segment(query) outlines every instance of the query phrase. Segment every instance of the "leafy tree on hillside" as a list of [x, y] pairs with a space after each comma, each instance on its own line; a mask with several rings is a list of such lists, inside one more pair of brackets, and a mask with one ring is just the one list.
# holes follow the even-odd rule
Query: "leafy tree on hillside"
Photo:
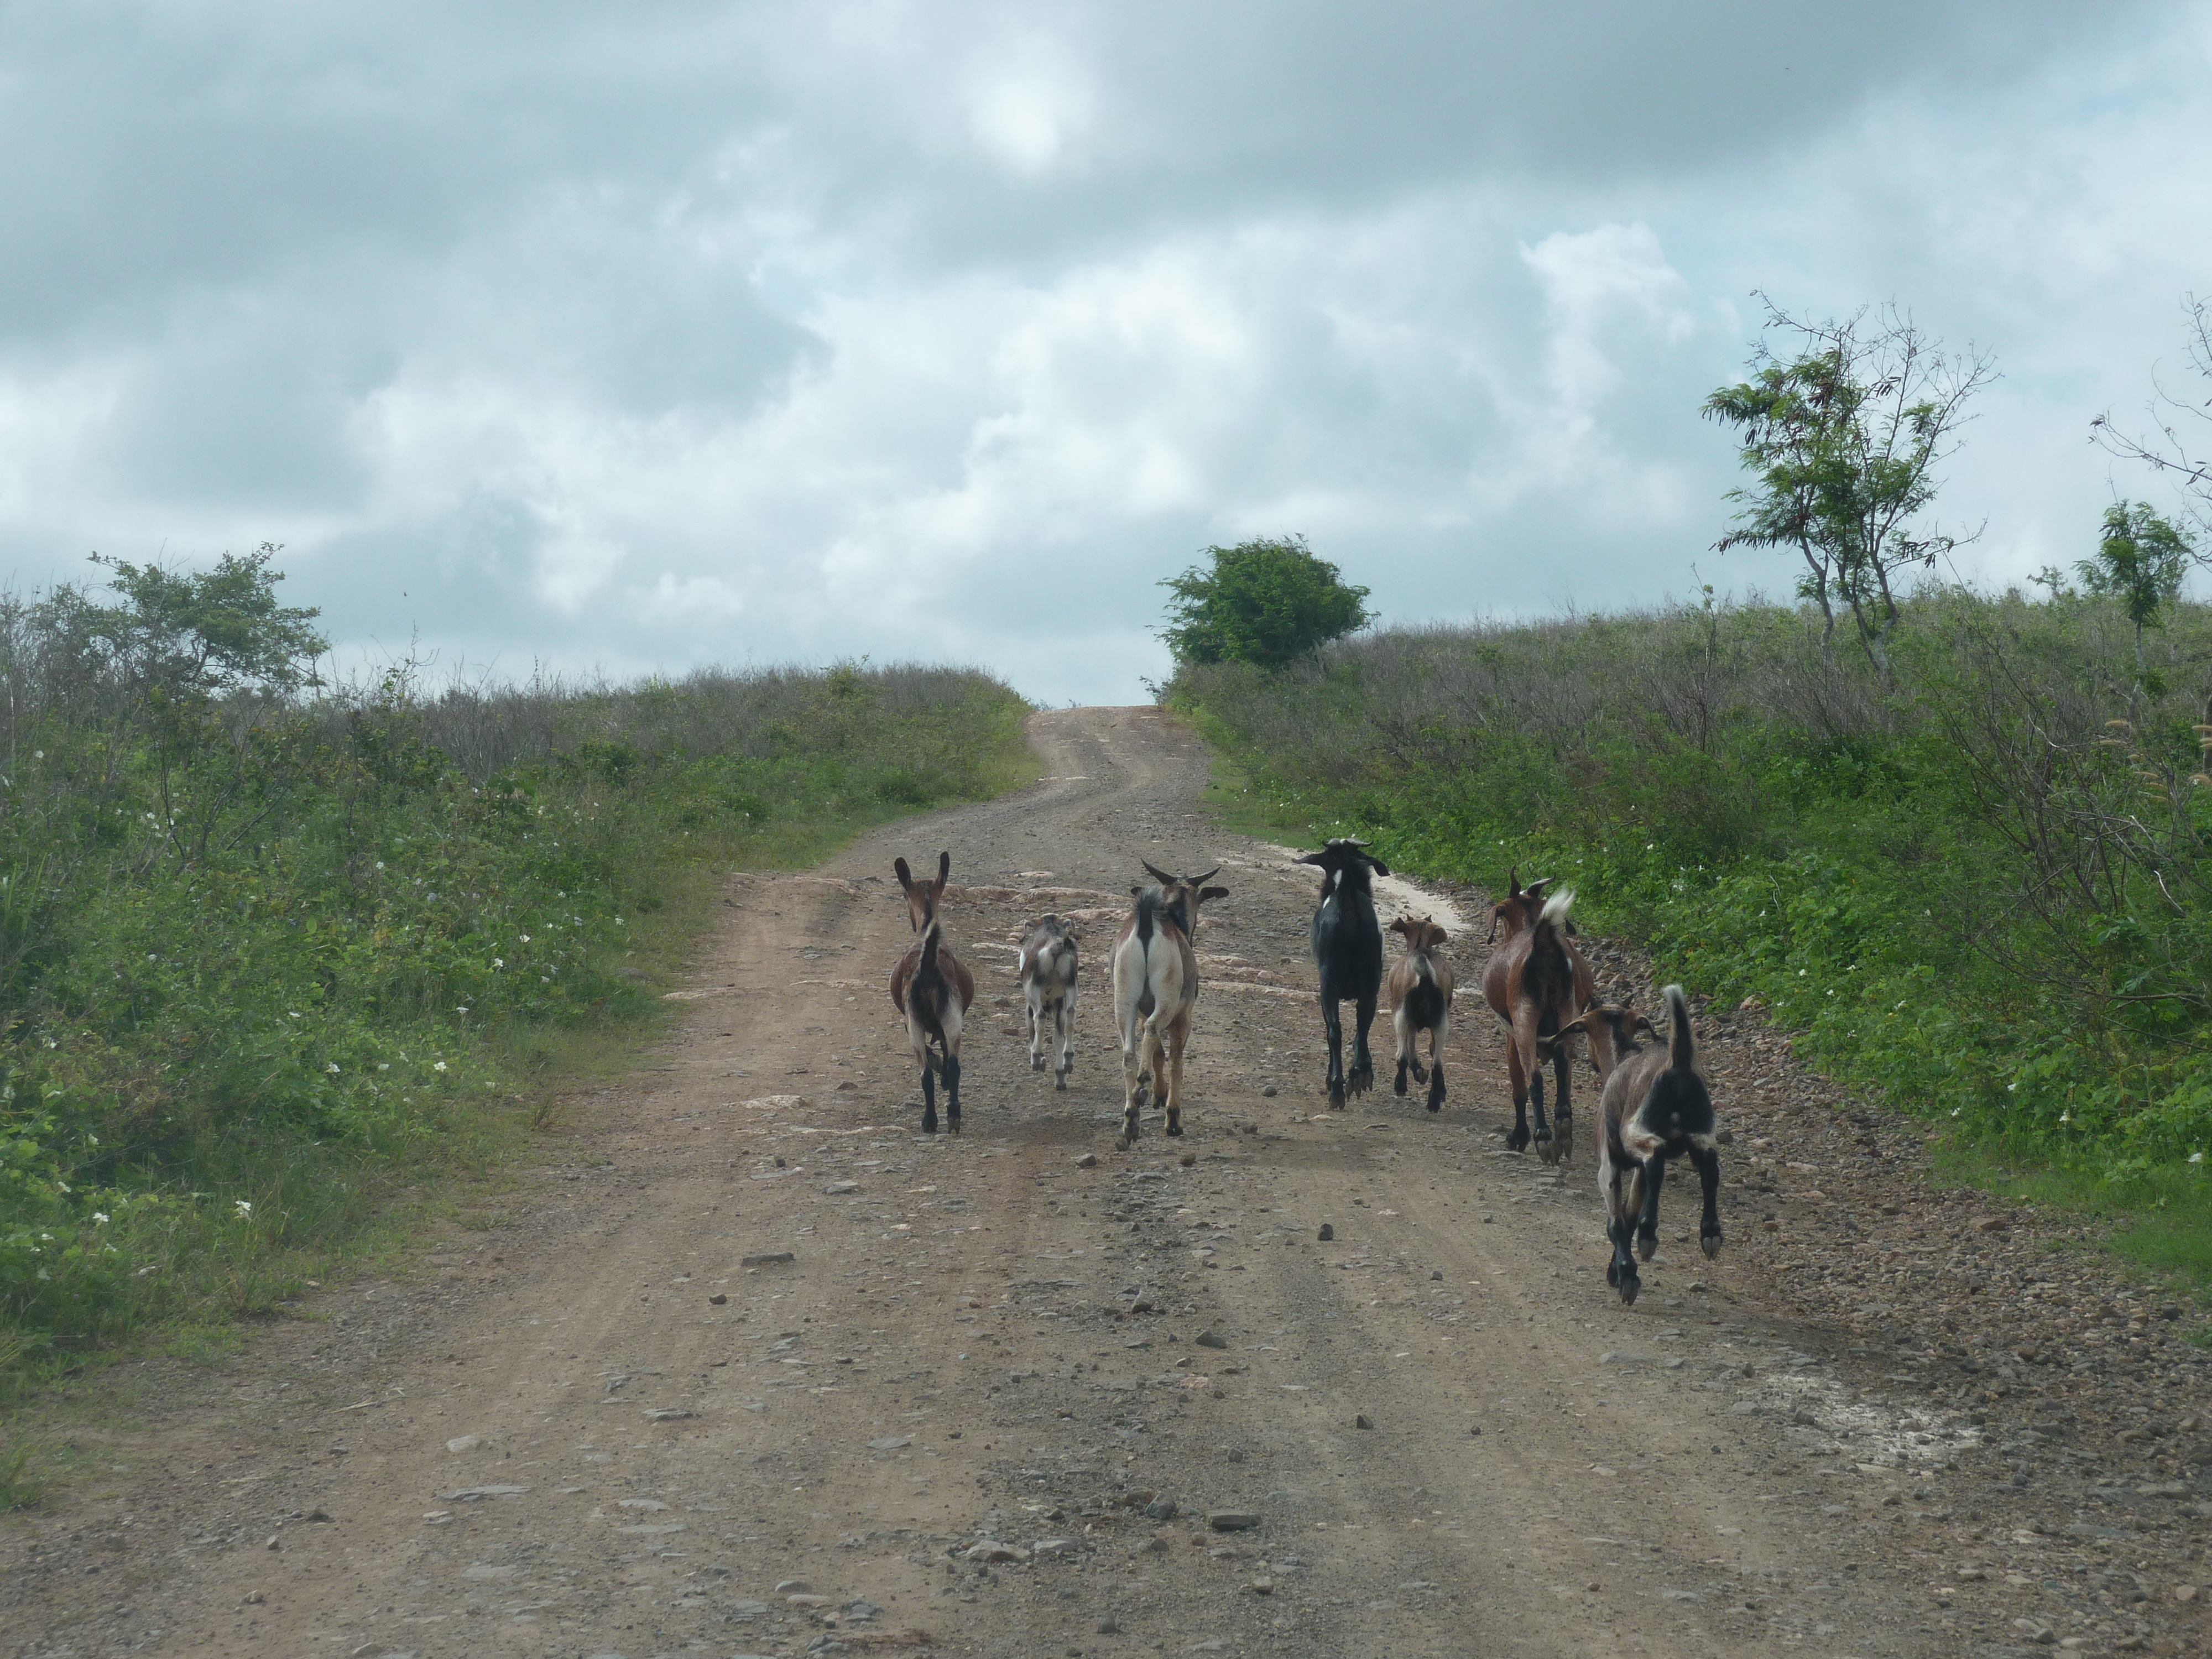
[[1995, 375], [1990, 358], [1973, 351], [1946, 352], [1893, 307], [1819, 323], [1792, 317], [1769, 301], [1766, 327], [1795, 337], [1795, 356], [1780, 356], [1763, 339], [1750, 359], [1751, 380], [1717, 389], [1704, 403], [1704, 414], [1737, 431], [1742, 465], [1757, 480], [1728, 495], [1741, 510], [1717, 547], [1794, 547], [1807, 565], [1799, 592], [1817, 604], [1823, 617], [1823, 653], [1832, 664], [1836, 600], [1848, 605], [1863, 647], [1886, 682], [1890, 673], [1888, 643], [1900, 618], [1896, 579], [1912, 566], [1930, 566], [1965, 539], [1920, 524], [1937, 490], [1935, 466], [1954, 451], [1967, 400]]
[[265, 542], [252, 555], [226, 554], [209, 570], [192, 572], [94, 556], [94, 562], [112, 571], [112, 586], [120, 603], [85, 607], [80, 623], [137, 689], [173, 699], [200, 700], [243, 691], [284, 693], [313, 684], [312, 662], [329, 644], [312, 626], [319, 611], [278, 605], [274, 585], [285, 578], [268, 566], [280, 549]]
[[2145, 628], [2163, 626], [2163, 611], [2177, 596], [2196, 551], [2186, 534], [2146, 504], [2122, 501], [2106, 508], [2096, 556], [2076, 563], [2076, 574], [2088, 592], [2118, 600], [2133, 624], [2138, 678], [2146, 673], [2142, 639]]
[[1363, 628], [1371, 617], [1364, 603], [1370, 590], [1343, 583], [1337, 566], [1314, 555], [1303, 536], [1292, 535], [1206, 549], [1212, 568], [1195, 566], [1161, 583], [1175, 595], [1160, 635], [1183, 663], [1247, 662], [1267, 667], [1280, 666], [1330, 641]]

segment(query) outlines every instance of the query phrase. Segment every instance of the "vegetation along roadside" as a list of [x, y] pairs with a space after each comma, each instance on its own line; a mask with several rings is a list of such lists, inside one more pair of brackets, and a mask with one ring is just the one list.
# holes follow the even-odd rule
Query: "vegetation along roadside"
[[433, 694], [405, 667], [357, 688], [317, 684], [314, 613], [283, 606], [268, 548], [193, 574], [116, 562], [109, 587], [0, 599], [0, 975], [9, 1016], [0, 1039], [0, 1387], [21, 1390], [145, 1332], [182, 1333], [267, 1311], [372, 1238], [399, 1195], [514, 1153], [556, 1080], [653, 1028], [661, 983], [702, 927], [714, 878], [732, 867], [797, 867], [888, 818], [1016, 787], [1032, 777], [1019, 696], [981, 672], [848, 664], [821, 671], [702, 672], [675, 684], [459, 685]]
[[[1231, 817], [1289, 836], [1360, 835], [1409, 872], [1498, 886], [1514, 866], [1575, 886], [1586, 923], [1637, 940], [1698, 993], [1765, 1007], [1810, 1061], [1935, 1123], [1945, 1173], [2018, 1197], [2112, 1212], [2115, 1246], [2145, 1265], [2212, 1281], [2212, 610], [2182, 598], [2184, 575], [2203, 560], [2188, 532], [2140, 503], [2116, 501], [2074, 572], [2044, 571], [2028, 592], [1984, 592], [1936, 575], [1958, 539], [1919, 528], [1965, 400], [1989, 375], [1985, 359], [1942, 355], [1893, 313], [1810, 326], [1774, 312], [1769, 325], [1798, 349], [1756, 355], [1750, 380], [1715, 392], [1705, 412], [1735, 432], [1748, 479], [1723, 547], [1772, 548], [1800, 564], [1797, 603], [1702, 601], [1628, 614], [1360, 633], [1364, 598], [1297, 540], [1273, 545], [1307, 565], [1255, 598], [1249, 549], [1226, 550], [1173, 583], [1167, 637], [1180, 659], [1162, 700], [1193, 716], [1218, 751]], [[1241, 646], [1235, 616], [1270, 617], [1267, 650]]]

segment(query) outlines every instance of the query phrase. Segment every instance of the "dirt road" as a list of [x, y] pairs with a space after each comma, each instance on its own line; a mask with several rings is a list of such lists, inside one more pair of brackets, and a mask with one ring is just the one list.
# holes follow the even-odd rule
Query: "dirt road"
[[[1677, 1188], [1643, 1300], [1625, 1310], [1608, 1291], [1587, 1150], [1565, 1175], [1499, 1149], [1509, 1109], [1493, 1022], [1462, 997], [1446, 1111], [1376, 1094], [1328, 1114], [1304, 933], [1316, 880], [1200, 815], [1201, 748], [1152, 709], [1039, 715], [1047, 781], [1024, 796], [903, 826], [805, 878], [735, 878], [678, 1034], [635, 1083], [602, 1096], [508, 1228], [461, 1235], [413, 1279], [349, 1286], [216, 1375], [174, 1366], [130, 1431], [82, 1431], [83, 1475], [8, 1540], [9, 1651], [27, 1654], [789, 1655], [889, 1650], [984, 1656], [1226, 1652], [1315, 1656], [1915, 1654], [2197, 1647], [2202, 1526], [2190, 1420], [2112, 1447], [2109, 1422], [2057, 1421], [2040, 1383], [1968, 1388], [1913, 1322], [1914, 1271], [1881, 1272], [1831, 1317], [1808, 1301], [1784, 1221], [1857, 1180], [1910, 1184], [1876, 1168], [1788, 1204], [1786, 1065], [1753, 1032], [1715, 1031], [1716, 1091], [1736, 1128], [1722, 1199], [1729, 1249], [1704, 1262]], [[1113, 1149], [1121, 1093], [1102, 963], [1116, 913], [1144, 856], [1173, 869], [1221, 863], [1231, 898], [1207, 909], [1185, 1137]], [[917, 1088], [883, 985], [908, 934], [890, 860], [944, 848], [954, 860], [949, 928], [979, 969], [961, 1137], [919, 1137]], [[1090, 917], [1079, 1060], [1069, 1093], [1029, 1071], [1010, 967], [1018, 923], [1048, 908]], [[1480, 927], [1454, 936], [1463, 984], [1478, 979]], [[2197, 1371], [2166, 1371], [2161, 1390], [2201, 1389]]]

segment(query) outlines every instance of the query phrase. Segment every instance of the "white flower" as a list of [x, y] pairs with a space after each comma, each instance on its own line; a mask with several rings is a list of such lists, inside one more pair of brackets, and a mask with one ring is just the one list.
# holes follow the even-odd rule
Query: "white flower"
[[2200, 1164], [2204, 1161], [2205, 1154], [2201, 1150], [2191, 1154], [2188, 1161], [2191, 1164]]
[[329, 1074], [335, 1075], [340, 1074], [342, 1069], [335, 1063], [328, 1063], [326, 1066], [326, 1071]]
[[613, 919], [613, 925], [619, 927], [624, 925], [623, 920], [621, 916], [617, 916]]
[[252, 1206], [249, 1201], [242, 1200], [234, 1200], [235, 1212], [236, 1218], [242, 1220], [251, 1218]]
[[464, 1005], [456, 1006], [455, 1012], [459, 1014], [465, 1016], [470, 1012], [469, 1006]]
[[377, 1068], [379, 1072], [388, 1072], [390, 1068], [389, 1062], [379, 1062]]
[[520, 935], [521, 942], [526, 945], [531, 942], [531, 935], [524, 933]]
[[111, 1217], [106, 1212], [94, 1212], [92, 1218], [95, 1225], [105, 1225], [110, 1222]]
[[301, 1015], [296, 1011], [288, 1011], [288, 1017], [294, 1019], [301, 1018]]
[[434, 1062], [433, 1069], [439, 1073], [443, 1073], [448, 1070], [447, 1063], [441, 1060]]
[[495, 969], [503, 969], [505, 965], [504, 959], [496, 956], [493, 960]]
[[57, 1181], [56, 1184], [59, 1190], [65, 1194], [70, 1193], [74, 1190], [64, 1182]]
[[2070, 1109], [2063, 1111], [2060, 1121], [2063, 1123], [2071, 1123]]
[[2008, 1085], [2008, 1092], [2016, 1092], [2018, 1085], [2017, 1079]]

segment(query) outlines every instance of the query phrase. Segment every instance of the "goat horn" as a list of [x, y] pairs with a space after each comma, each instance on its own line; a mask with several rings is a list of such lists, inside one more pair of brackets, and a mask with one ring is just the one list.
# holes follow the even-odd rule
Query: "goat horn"
[[1195, 887], [1212, 878], [1223, 866], [1218, 865], [1201, 875], [1187, 878], [1188, 883]]
[[1158, 869], [1148, 861], [1140, 860], [1141, 866], [1148, 873], [1163, 884], [1172, 884], [1176, 878]]

